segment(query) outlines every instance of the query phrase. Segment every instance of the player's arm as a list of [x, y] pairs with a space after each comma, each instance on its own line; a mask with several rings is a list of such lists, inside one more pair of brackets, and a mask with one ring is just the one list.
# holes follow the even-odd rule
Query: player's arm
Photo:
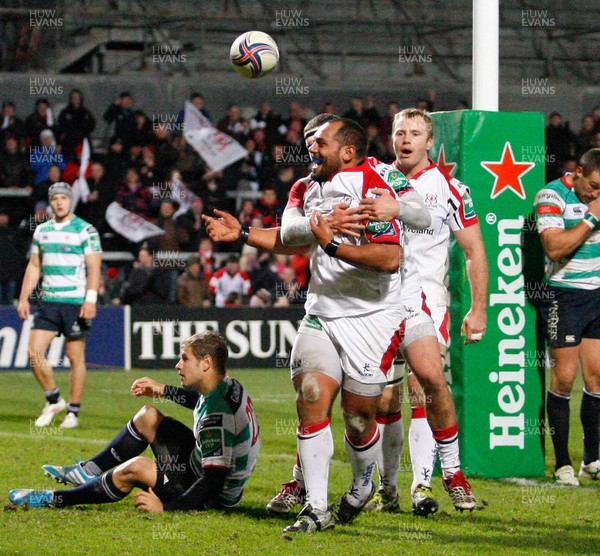
[[250, 227], [246, 231], [235, 217], [225, 211], [215, 210], [214, 212], [217, 218], [211, 217], [207, 215], [202, 215], [208, 233], [211, 239], [216, 242], [220, 241], [225, 242], [245, 241], [248, 245], [274, 253], [279, 254], [305, 254], [308, 250], [308, 246], [287, 246], [282, 243], [280, 233], [280, 228], [258, 228]]
[[24, 276], [17, 309], [19, 319], [26, 320], [30, 313], [30, 308], [29, 297], [36, 287], [39, 281], [41, 273], [41, 257], [39, 253], [32, 252]]
[[172, 401], [189, 409], [194, 409], [197, 404], [199, 397], [199, 393], [190, 389], [162, 384], [148, 377], [143, 377], [135, 380], [131, 387], [131, 394], [135, 397], [139, 397], [143, 396], [155, 398], [161, 398]]
[[335, 244], [333, 231], [319, 212], [315, 211], [310, 220], [312, 231], [319, 244], [329, 255], [361, 268], [389, 273], [397, 272], [400, 266], [401, 256], [401, 248], [398, 244], [386, 243], [369, 243], [361, 245]]
[[478, 341], [476, 334], [484, 334], [486, 329], [486, 316], [488, 289], [488, 266], [485, 248], [479, 224], [475, 224], [453, 233], [459, 245], [464, 251], [466, 262], [466, 269], [471, 291], [471, 307], [463, 319], [461, 334], [466, 336], [465, 344]]
[[[591, 232], [600, 228], [600, 198], [595, 199], [588, 204], [588, 215], [580, 222], [568, 230], [564, 229], [564, 222], [562, 218], [562, 210], [553, 202], [552, 193], [544, 193], [543, 189], [536, 198], [536, 212], [541, 241], [545, 252], [551, 261], [556, 262], [573, 254], [587, 239]], [[547, 198], [548, 200], [537, 202], [537, 198]]]
[[85, 263], [87, 271], [87, 284], [85, 300], [80, 311], [80, 317], [86, 319], [93, 319], [96, 315], [96, 308], [97, 296], [100, 283], [100, 276], [102, 260], [102, 256], [101, 253], [90, 253], [85, 255]]
[[397, 218], [411, 228], [418, 229], [424, 229], [431, 225], [431, 215], [424, 205], [422, 198], [414, 189], [409, 188], [401, 192], [397, 198], [391, 195], [390, 191], [386, 189], [374, 188], [369, 191], [379, 196], [375, 198], [363, 198], [359, 206], [362, 212], [366, 214], [370, 220], [379, 221], [390, 221]]

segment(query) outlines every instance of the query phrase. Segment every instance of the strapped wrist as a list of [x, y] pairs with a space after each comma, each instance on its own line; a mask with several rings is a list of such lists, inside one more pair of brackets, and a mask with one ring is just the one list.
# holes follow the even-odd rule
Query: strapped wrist
[[242, 224], [240, 231], [239, 239], [242, 243], [247, 244], [248, 242], [249, 237], [249, 233], [250, 227], [246, 224]]
[[338, 249], [340, 245], [340, 243], [333, 239], [324, 247], [324, 249], [325, 253], [331, 257], [335, 257]]

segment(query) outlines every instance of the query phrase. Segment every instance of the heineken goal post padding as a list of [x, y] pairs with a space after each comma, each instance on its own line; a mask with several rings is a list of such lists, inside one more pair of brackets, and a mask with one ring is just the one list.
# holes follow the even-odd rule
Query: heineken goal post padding
[[545, 167], [544, 117], [541, 113], [508, 113], [473, 111], [433, 113], [435, 142], [431, 157], [454, 176], [470, 187], [472, 199], [479, 218], [489, 265], [489, 291], [486, 334], [481, 342], [466, 346], [460, 332], [462, 320], [470, 306], [470, 293], [462, 250], [454, 241], [451, 248], [449, 283], [451, 302], [451, 342], [449, 364], [451, 372], [451, 387], [456, 401], [460, 431], [461, 459], [466, 473], [489, 477], [536, 476], [544, 475], [544, 446], [540, 428], [543, 422], [543, 393], [544, 387], [542, 357], [536, 341], [536, 311], [531, 302], [535, 297], [536, 283], [526, 281], [527, 238], [535, 238], [534, 222], [531, 218], [534, 194], [544, 185]]

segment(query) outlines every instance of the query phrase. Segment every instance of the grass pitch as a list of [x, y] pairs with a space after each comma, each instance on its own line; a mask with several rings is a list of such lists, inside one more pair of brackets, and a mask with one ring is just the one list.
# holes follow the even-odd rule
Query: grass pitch
[[[409, 491], [411, 480], [408, 454], [403, 455], [400, 485], [402, 511], [398, 514], [361, 514], [354, 524], [310, 536], [282, 536], [282, 529], [293, 520], [268, 517], [264, 504], [278, 491], [281, 483], [290, 479], [295, 451], [295, 419], [294, 396], [286, 370], [245, 370], [231, 372], [250, 392], [260, 421], [263, 444], [257, 467], [240, 506], [232, 511], [150, 514], [135, 510], [132, 496], [116, 504], [59, 509], [6, 509], [0, 517], [0, 554], [45, 555], [190, 555], [345, 555], [465, 555], [599, 554], [600, 550], [598, 512], [600, 501], [600, 484], [584, 481], [579, 489], [556, 488], [550, 478], [551, 460], [547, 460], [547, 478], [517, 481], [470, 479], [481, 508], [471, 514], [455, 512], [438, 476], [434, 481], [434, 492], [440, 502], [440, 513], [429, 519], [414, 517], [410, 511]], [[167, 401], [131, 398], [128, 389], [135, 378], [147, 375], [167, 384], [179, 384], [174, 371], [90, 372], [79, 429], [63, 432], [56, 426], [38, 430], [32, 425], [44, 402], [40, 390], [30, 372], [0, 372], [0, 490], [6, 505], [10, 488], [54, 488], [59, 485], [43, 476], [41, 464], [70, 464], [75, 457], [86, 458], [95, 454], [144, 403], [155, 403], [160, 410], [191, 426], [192, 412]], [[351, 475], [344, 448], [341, 416], [337, 407], [333, 421], [336, 449], [330, 473], [330, 501], [338, 499], [347, 488]], [[582, 450], [579, 410], [581, 387], [578, 383], [572, 401], [572, 456], [577, 467], [580, 463]], [[67, 373], [56, 374], [62, 393], [68, 393]]]

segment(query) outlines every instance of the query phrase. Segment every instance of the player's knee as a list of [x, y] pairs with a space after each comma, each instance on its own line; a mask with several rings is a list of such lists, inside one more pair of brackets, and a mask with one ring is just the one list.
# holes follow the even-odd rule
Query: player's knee
[[120, 465], [115, 470], [115, 475], [121, 480], [127, 482], [135, 481], [143, 477], [154, 464], [150, 459], [142, 456], [137, 456]]
[[345, 429], [347, 434], [351, 440], [362, 440], [369, 427], [369, 416], [355, 411], [347, 411], [342, 408], [343, 419], [344, 417]]
[[164, 416], [157, 408], [152, 405], [146, 405], [140, 409], [133, 419], [136, 426], [141, 433], [143, 433], [149, 429], [155, 430], [158, 425]]
[[310, 374], [306, 374], [302, 376], [302, 377], [298, 393], [300, 398], [309, 403], [314, 403], [318, 402], [321, 396], [321, 388], [318, 379], [314, 376]]

